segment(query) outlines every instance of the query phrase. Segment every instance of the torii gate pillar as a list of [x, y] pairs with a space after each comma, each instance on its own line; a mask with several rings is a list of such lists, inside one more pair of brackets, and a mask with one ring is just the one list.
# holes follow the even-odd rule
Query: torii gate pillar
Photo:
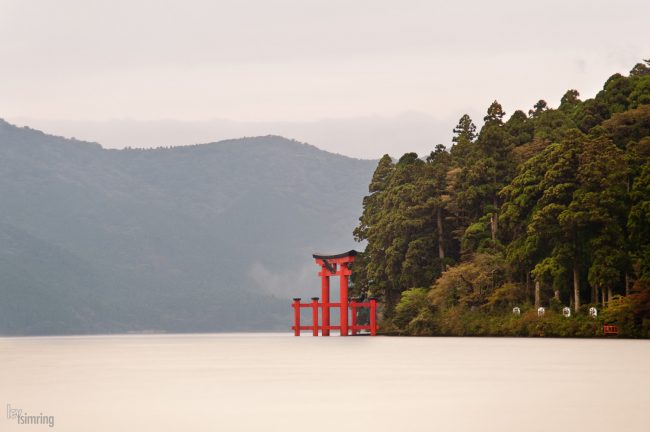
[[322, 307], [322, 336], [330, 336], [330, 331], [329, 327], [330, 325], [330, 311], [329, 306], [325, 308], [325, 305], [329, 305], [330, 301], [330, 276], [326, 274], [324, 270], [318, 273], [321, 278], [321, 297], [323, 306]]

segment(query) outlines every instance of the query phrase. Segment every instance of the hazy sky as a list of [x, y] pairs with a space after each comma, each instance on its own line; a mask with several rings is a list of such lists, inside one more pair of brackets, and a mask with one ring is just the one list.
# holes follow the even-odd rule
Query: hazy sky
[[516, 108], [528, 109], [541, 97], [555, 107], [566, 89], [577, 88], [585, 98], [593, 96], [613, 72], [627, 73], [634, 63], [650, 56], [650, 2], [625, 0], [447, 1], [263, 0], [103, 1], [81, 0], [0, 0], [0, 117], [54, 133], [97, 141], [109, 147], [189, 144], [246, 135], [279, 133], [348, 155], [377, 158], [387, 151], [396, 155], [412, 149], [424, 154], [439, 142], [448, 143], [455, 121], [466, 111], [478, 121], [491, 101], [498, 98], [509, 115]]

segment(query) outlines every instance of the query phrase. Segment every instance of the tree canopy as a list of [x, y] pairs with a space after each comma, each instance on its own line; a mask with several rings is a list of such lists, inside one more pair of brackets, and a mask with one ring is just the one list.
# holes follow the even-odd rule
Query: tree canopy
[[453, 130], [450, 148], [438, 144], [426, 159], [409, 152], [396, 161], [386, 155], [380, 160], [371, 183], [355, 238], [368, 244], [355, 267], [356, 289], [384, 298], [384, 328], [412, 334], [439, 334], [454, 316], [481, 311], [486, 314], [517, 305], [556, 307], [569, 304], [578, 316], [587, 316], [585, 307], [605, 308], [605, 317], [620, 322], [630, 335], [650, 336], [650, 317], [642, 306], [650, 297], [650, 69], [648, 61], [636, 64], [628, 75], [613, 74], [594, 98], [582, 101], [577, 90], [567, 90], [556, 109], [541, 99], [527, 113], [518, 109], [508, 119], [500, 103], [495, 100], [487, 109], [480, 130], [466, 113]]

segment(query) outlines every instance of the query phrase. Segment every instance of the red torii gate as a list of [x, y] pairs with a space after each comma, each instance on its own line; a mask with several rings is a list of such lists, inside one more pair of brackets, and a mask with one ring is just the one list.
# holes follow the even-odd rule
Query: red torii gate
[[[359, 330], [369, 330], [371, 335], [375, 336], [377, 331], [376, 310], [377, 302], [375, 298], [370, 298], [368, 302], [359, 302], [354, 299], [350, 300], [348, 296], [349, 278], [352, 274], [351, 265], [355, 259], [357, 252], [353, 250], [347, 252], [333, 255], [313, 254], [316, 264], [320, 266], [321, 270], [318, 274], [321, 278], [321, 294], [322, 302], [319, 303], [319, 297], [313, 297], [311, 303], [301, 303], [301, 298], [294, 298], [292, 306], [294, 310], [294, 323], [292, 327], [295, 336], [300, 336], [300, 330], [312, 330], [313, 336], [318, 336], [319, 329], [322, 336], [330, 336], [330, 330], [340, 330], [340, 336], [347, 336], [350, 330], [352, 335], [356, 335]], [[340, 276], [340, 303], [330, 303], [330, 280], [331, 276]], [[370, 308], [370, 325], [357, 325], [357, 312], [358, 308]], [[312, 308], [312, 326], [301, 326], [300, 319], [300, 308]], [[333, 306], [340, 308], [340, 326], [334, 326], [330, 325], [330, 310]], [[321, 310], [322, 324], [319, 326], [319, 309]], [[350, 310], [352, 319], [349, 326], [348, 314]]]

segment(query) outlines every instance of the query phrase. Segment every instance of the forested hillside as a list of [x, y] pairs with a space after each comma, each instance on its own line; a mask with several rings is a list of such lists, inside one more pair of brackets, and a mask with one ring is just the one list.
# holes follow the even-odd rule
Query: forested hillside
[[324, 152], [312, 146], [276, 136], [248, 138], [177, 148], [106, 150], [97, 144], [56, 137], [28, 128], [19, 128], [0, 120], [0, 298], [0, 335], [17, 334], [103, 333], [138, 331], [178, 332], [287, 329], [291, 295], [308, 295], [318, 283], [311, 255], [316, 250], [347, 250], [354, 244], [350, 236], [374, 163]]
[[[508, 117], [497, 100], [489, 106], [480, 131], [468, 115], [463, 115], [453, 133], [451, 150], [440, 144], [425, 159], [409, 152], [395, 162], [387, 155], [380, 159], [363, 202], [363, 213], [353, 235], [369, 244], [355, 265], [355, 290], [382, 297], [384, 304], [383, 331], [407, 334], [464, 334], [597, 336], [603, 322], [618, 324], [623, 335], [650, 337], [650, 62], [636, 64], [628, 76], [614, 74], [594, 98], [582, 101], [577, 90], [566, 91], [557, 109], [540, 100], [527, 112], [517, 110]], [[566, 319], [560, 312], [563, 306], [571, 306], [572, 316]], [[598, 318], [589, 317], [588, 307], [597, 307]], [[548, 308], [543, 318], [536, 315], [539, 306]], [[514, 306], [522, 308], [520, 317], [511, 313]]]

